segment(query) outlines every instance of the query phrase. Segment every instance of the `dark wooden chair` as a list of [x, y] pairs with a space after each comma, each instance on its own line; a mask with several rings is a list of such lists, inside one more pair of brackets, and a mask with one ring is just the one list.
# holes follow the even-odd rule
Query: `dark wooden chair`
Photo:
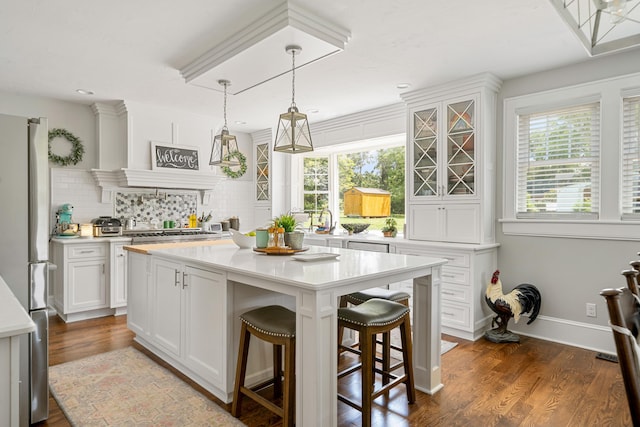
[[[640, 260], [630, 262], [630, 264], [633, 268], [633, 270], [625, 270], [621, 273], [626, 277], [629, 289], [637, 295], [639, 295], [640, 283], [639, 284], [640, 276], [639, 278], [640, 270]], [[634, 270], [636, 273], [635, 275], [633, 274]]]
[[640, 426], [640, 363], [638, 358], [637, 345], [638, 329], [640, 317], [639, 306], [631, 290], [626, 288], [618, 289], [604, 289], [600, 293], [606, 300], [618, 358], [631, 415], [634, 426]]

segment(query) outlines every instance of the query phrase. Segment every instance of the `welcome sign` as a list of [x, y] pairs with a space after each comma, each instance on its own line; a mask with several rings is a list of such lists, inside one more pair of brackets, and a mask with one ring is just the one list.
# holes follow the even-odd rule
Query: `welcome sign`
[[184, 146], [151, 142], [152, 170], [161, 169], [195, 170], [199, 170], [199, 151], [198, 147]]

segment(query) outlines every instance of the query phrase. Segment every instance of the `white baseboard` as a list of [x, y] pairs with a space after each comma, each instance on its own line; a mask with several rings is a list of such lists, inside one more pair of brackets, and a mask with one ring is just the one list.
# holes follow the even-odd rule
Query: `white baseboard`
[[545, 316], [538, 316], [532, 324], [527, 325], [528, 317], [522, 317], [520, 321], [516, 324], [512, 319], [509, 323], [509, 330], [517, 334], [568, 345], [594, 351], [612, 354], [616, 354], [615, 345], [611, 328], [602, 326]]

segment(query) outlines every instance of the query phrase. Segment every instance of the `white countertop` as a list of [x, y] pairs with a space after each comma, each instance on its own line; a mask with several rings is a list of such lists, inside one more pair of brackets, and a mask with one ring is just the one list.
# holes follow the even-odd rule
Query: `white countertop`
[[336, 287], [364, 280], [368, 277], [378, 279], [400, 273], [422, 270], [446, 263], [446, 259], [406, 255], [370, 252], [337, 248], [310, 246], [308, 251], [301, 253], [335, 253], [341, 255], [335, 260], [307, 262], [297, 261], [290, 256], [264, 254], [256, 252], [251, 249], [240, 249], [234, 244], [221, 244], [209, 246], [187, 247], [167, 249], [146, 249], [149, 254], [202, 265], [206, 267], [215, 268], [258, 278], [268, 278], [281, 283], [314, 290]]
[[2, 277], [0, 277], [0, 339], [14, 336], [31, 332], [35, 330], [35, 325], [31, 318], [14, 295]]

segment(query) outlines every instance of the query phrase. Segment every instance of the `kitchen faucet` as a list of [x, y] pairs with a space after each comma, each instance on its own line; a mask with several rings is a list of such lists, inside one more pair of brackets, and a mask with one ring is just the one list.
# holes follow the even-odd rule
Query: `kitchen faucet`
[[335, 225], [333, 221], [333, 216], [332, 212], [328, 209], [323, 208], [320, 213], [318, 220], [319, 224], [324, 227], [326, 225], [323, 221], [323, 215], [327, 212], [329, 216], [329, 233], [333, 232]]

